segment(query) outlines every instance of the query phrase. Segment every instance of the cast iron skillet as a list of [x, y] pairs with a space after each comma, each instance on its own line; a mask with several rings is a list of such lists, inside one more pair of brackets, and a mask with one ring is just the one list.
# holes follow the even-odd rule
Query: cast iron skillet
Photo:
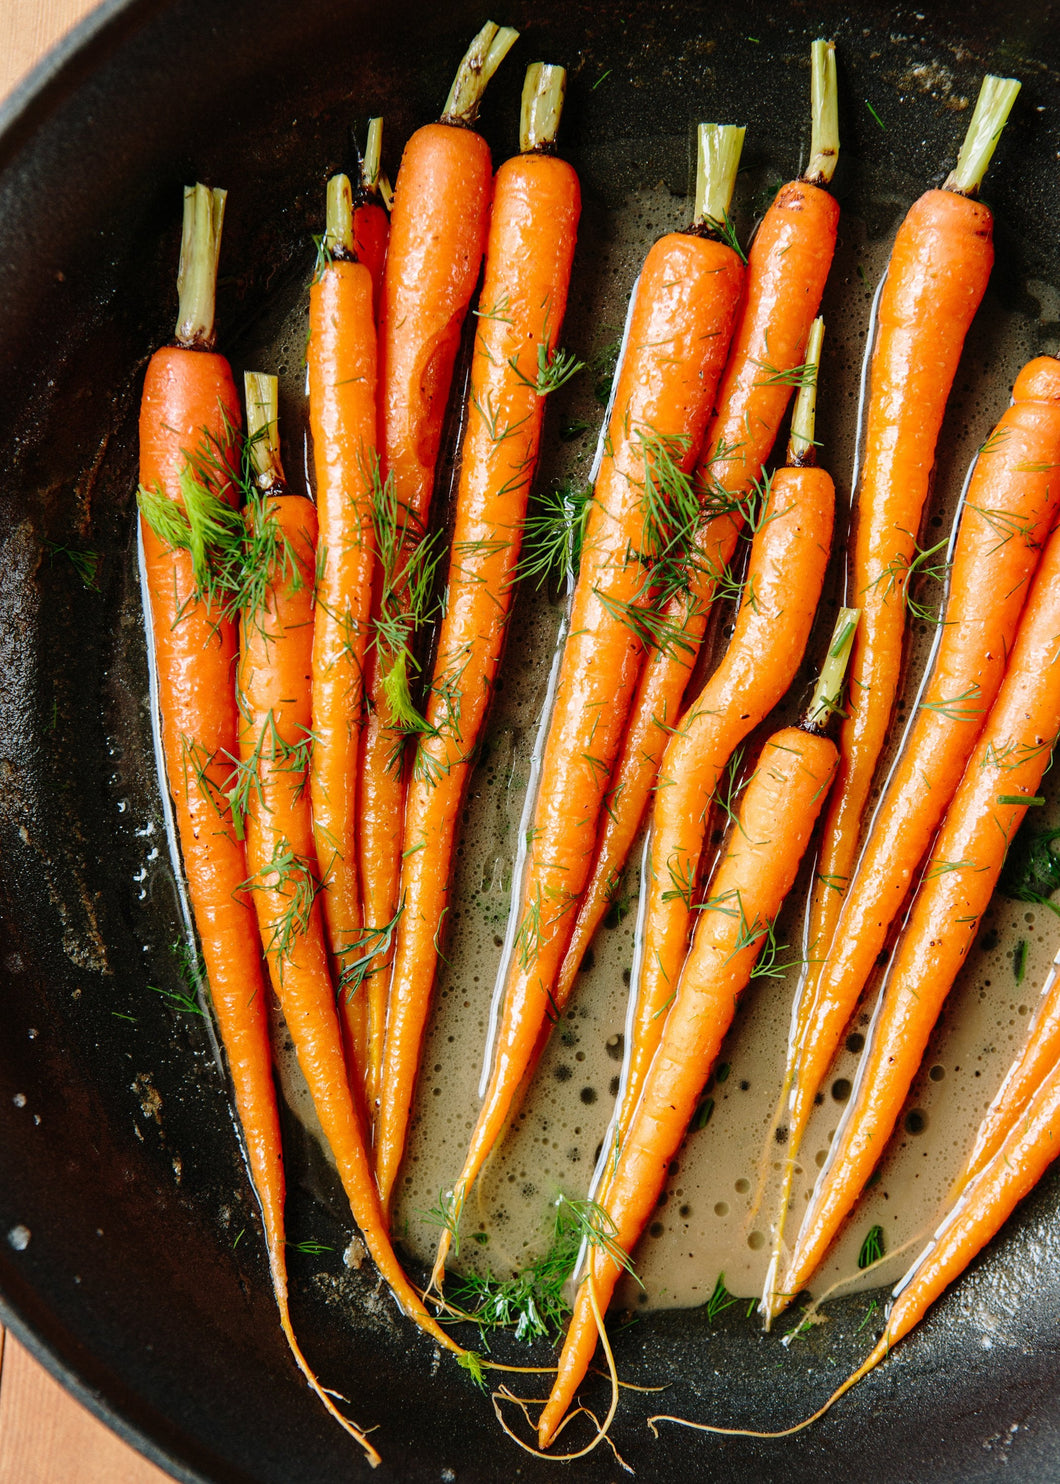
[[[323, 1415], [285, 1354], [224, 1087], [205, 1028], [144, 987], [177, 983], [167, 947], [178, 934], [175, 893], [149, 852], [161, 842], [133, 556], [136, 398], [145, 358], [170, 332], [179, 186], [198, 177], [231, 187], [219, 319], [238, 366], [240, 339], [302, 289], [325, 176], [343, 162], [350, 118], [385, 110], [390, 146], [435, 113], [482, 6], [321, 0], [114, 0], [8, 105], [0, 145], [0, 544], [0, 962], [4, 1006], [0, 1044], [0, 1280], [4, 1319], [80, 1397], [178, 1479], [324, 1484], [368, 1472], [357, 1451]], [[563, 145], [583, 174], [589, 241], [637, 180], [665, 178], [679, 195], [687, 190], [690, 123], [701, 117], [747, 119], [750, 155], [793, 174], [804, 129], [806, 46], [818, 33], [840, 42], [844, 161], [838, 191], [865, 214], [883, 173], [918, 184], [939, 179], [956, 131], [938, 96], [909, 94], [910, 68], [942, 62], [965, 93], [987, 68], [1021, 75], [1025, 90], [989, 187], [1000, 225], [995, 292], [1016, 305], [1028, 275], [1060, 283], [1055, 231], [1060, 111], [1060, 36], [1053, 7], [1029, 0], [1007, 14], [973, 0], [938, 11], [743, 0], [728, 6], [631, 0], [616, 8], [579, 0], [512, 0], [502, 16], [528, 33], [521, 53], [566, 62], [572, 77]], [[896, 1355], [813, 1430], [783, 1444], [718, 1439], [672, 1429], [654, 1443], [637, 1407], [622, 1406], [614, 1438], [642, 1478], [910, 1478], [1055, 1477], [1060, 1465], [1058, 1186], [1048, 1178], [1015, 1222]], [[488, 1402], [383, 1302], [367, 1272], [292, 1253], [296, 1325], [320, 1373], [348, 1390], [359, 1421], [378, 1421], [383, 1480], [560, 1478], [560, 1465], [533, 1462], [500, 1437]], [[671, 1382], [664, 1409], [770, 1427], [809, 1412], [866, 1342], [841, 1304], [829, 1333], [786, 1362], [748, 1326], [682, 1313], [656, 1315], [618, 1339], [619, 1367], [630, 1381]], [[290, 1217], [341, 1252], [347, 1235], [326, 1176], [295, 1146]], [[509, 66], [492, 87], [482, 124], [498, 156], [512, 149], [521, 66]], [[101, 552], [95, 590], [84, 587], [62, 549]], [[575, 1467], [578, 1479], [612, 1480], [618, 1468], [604, 1448]], [[870, 99], [887, 123], [882, 135], [862, 100]]]

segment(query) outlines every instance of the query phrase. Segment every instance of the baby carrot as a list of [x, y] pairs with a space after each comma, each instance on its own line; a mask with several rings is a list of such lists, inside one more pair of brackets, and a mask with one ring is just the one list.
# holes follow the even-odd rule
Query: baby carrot
[[990, 1159], [981, 1165], [958, 1201], [951, 1208], [918, 1261], [895, 1288], [883, 1335], [863, 1364], [839, 1386], [823, 1406], [810, 1417], [787, 1429], [769, 1433], [692, 1423], [675, 1416], [658, 1416], [647, 1419], [653, 1432], [658, 1421], [671, 1421], [716, 1434], [766, 1438], [790, 1436], [820, 1419], [834, 1403], [887, 1357], [893, 1347], [915, 1326], [948, 1285], [956, 1279], [1001, 1228], [1019, 1202], [1033, 1189], [1060, 1152], [1060, 1065], [1052, 1069]]
[[376, 473], [376, 341], [370, 269], [355, 259], [352, 192], [346, 175], [337, 175], [328, 182], [326, 230], [322, 265], [310, 290], [307, 374], [319, 534], [312, 644], [312, 741], [310, 751], [310, 788], [316, 857], [321, 877], [323, 910], [331, 956], [337, 970], [351, 1080], [360, 1096], [364, 1086], [368, 1019], [364, 993], [355, 980], [364, 954], [356, 838], [357, 762], [363, 710], [363, 680], [374, 566], [373, 490]]
[[1060, 965], [1054, 962], [1029, 1029], [1024, 1047], [1006, 1075], [980, 1126], [971, 1152], [961, 1175], [954, 1186], [958, 1194], [994, 1155], [1045, 1079], [1060, 1063]]
[[658, 1199], [670, 1161], [676, 1153], [735, 1012], [736, 999], [748, 983], [772, 923], [794, 881], [837, 764], [837, 749], [824, 733], [849, 651], [849, 619], [843, 610], [844, 639], [839, 667], [831, 663], [802, 726], [781, 729], [766, 742], [739, 806], [738, 816], [702, 907], [688, 959], [626, 1138], [618, 1149], [602, 1203], [610, 1239], [607, 1246], [590, 1246], [552, 1391], [538, 1422], [539, 1443], [545, 1449], [553, 1440], [595, 1350], [603, 1315], [622, 1269], [612, 1245], [631, 1252]]
[[862, 1058], [855, 1089], [816, 1186], [793, 1253], [772, 1296], [771, 1310], [778, 1313], [808, 1280], [839, 1225], [856, 1200], [883, 1151], [944, 1000], [971, 944], [1000, 872], [1006, 849], [1039, 786], [1060, 728], [1060, 532], [1050, 538], [1023, 615], [1005, 678], [935, 842], [890, 970]]
[[[239, 726], [234, 691], [236, 632], [223, 592], [215, 589], [202, 534], [206, 509], [229, 511], [236, 492], [231, 471], [238, 461], [233, 445], [240, 421], [239, 403], [227, 360], [214, 353], [214, 287], [226, 193], [199, 185], [185, 190], [177, 343], [154, 354], [147, 370], [139, 423], [141, 532], [154, 653], [163, 755], [191, 906], [203, 954], [210, 1001], [225, 1051], [252, 1184], [260, 1205], [272, 1284], [283, 1330], [296, 1363], [327, 1408], [350, 1430], [310, 1369], [293, 1332], [288, 1303], [284, 1216], [285, 1184], [262, 961], [255, 914], [244, 886], [247, 870], [241, 820], [235, 818], [230, 800]], [[231, 511], [230, 530], [238, 531], [240, 517]], [[371, 1459], [379, 1457], [354, 1428]]]
[[[949, 593], [931, 671], [898, 760], [867, 834], [849, 893], [842, 904], [831, 952], [817, 975], [815, 997], [800, 1032], [789, 1045], [782, 1101], [790, 1094], [782, 1214], [802, 1139], [817, 1093], [848, 1022], [913, 881], [914, 874], [949, 803], [999, 689], [1020, 616], [1041, 550], [1060, 508], [1060, 362], [1041, 356], [1024, 367], [1014, 385], [1013, 401], [982, 448], [966, 494], [955, 547]], [[783, 1228], [783, 1213], [773, 1240], [779, 1250]]]
[[361, 162], [360, 175], [353, 212], [353, 249], [356, 259], [368, 269], [373, 287], [373, 309], [377, 321], [381, 312], [383, 277], [389, 237], [389, 217], [381, 198], [380, 181], [382, 130], [382, 118], [374, 117], [369, 120], [366, 145]]
[[[486, 85], [518, 35], [489, 21], [472, 43], [461, 64], [441, 120], [418, 129], [406, 145], [397, 179], [384, 277], [380, 341], [380, 447], [382, 479], [387, 483], [385, 532], [373, 606], [375, 629], [368, 659], [367, 690], [370, 705], [362, 746], [360, 798], [360, 854], [365, 933], [379, 940], [371, 976], [382, 978], [397, 910], [405, 790], [404, 743], [420, 722], [407, 690], [417, 620], [410, 590], [422, 586], [412, 575], [423, 558], [423, 542], [452, 375], [462, 325], [477, 283], [488, 228], [492, 181], [490, 148], [472, 128]], [[381, 1053], [382, 1026], [378, 1002], [369, 1035], [374, 1057]], [[386, 566], [388, 591], [383, 592], [382, 567]]]
[[848, 590], [863, 612], [851, 668], [848, 715], [840, 734], [841, 764], [827, 812], [808, 919], [809, 969], [800, 993], [799, 1028], [815, 998], [819, 966], [827, 955], [856, 857], [864, 811], [891, 716], [901, 670], [908, 580], [943, 415], [966, 334], [986, 287], [993, 261], [991, 212], [975, 198], [1020, 84], [1015, 81], [986, 77], [956, 167], [941, 190], [929, 190], [913, 205], [897, 235], [880, 296], [871, 366], [863, 460], [856, 497], [855, 522]]
[[808, 329], [817, 312], [833, 256], [840, 208], [827, 189], [838, 157], [837, 92], [833, 44], [818, 40], [812, 46], [812, 138], [809, 164], [803, 177], [782, 187], [761, 223], [748, 254], [745, 296], [696, 475], [707, 519], [691, 559], [689, 587], [672, 598], [664, 618], [671, 641], [649, 648], [604, 810], [594, 863], [556, 986], [557, 1004], [568, 996], [587, 948], [608, 907], [646, 810], [662, 757], [702, 641], [718, 579], [732, 559], [742, 522], [741, 505], [749, 495], [770, 452], [793, 389], [806, 377]]
[[[635, 1009], [621, 1102], [611, 1139], [620, 1148], [662, 1031], [666, 1008], [673, 998], [688, 950], [690, 926], [697, 916], [695, 901], [712, 801], [731, 753], [786, 694], [801, 660], [817, 608], [829, 556], [834, 509], [834, 488], [829, 474], [814, 465], [813, 379], [800, 391], [787, 467], [774, 474], [758, 517], [741, 603], [730, 642], [722, 662], [673, 730], [662, 761], [652, 815], [644, 888], [647, 898], [636, 956]], [[821, 321], [817, 322], [808, 355], [815, 372], [819, 360]]]
[[398, 921], [391, 982], [376, 1137], [376, 1175], [383, 1207], [387, 1210], [401, 1158], [448, 899], [460, 805], [502, 653], [527, 502], [538, 453], [545, 398], [577, 365], [555, 352], [565, 308], [580, 209], [580, 190], [574, 169], [550, 152], [559, 124], [565, 81], [565, 69], [533, 64], [524, 87], [520, 153], [497, 171], [474, 351], [445, 604], [426, 715], [427, 729], [419, 740], [408, 787]]
[[[518, 901], [519, 925], [510, 962], [502, 967], [504, 999], [488, 1088], [450, 1204], [455, 1226], [468, 1191], [499, 1134], [550, 1009], [553, 984], [573, 925], [572, 911], [588, 874], [601, 806], [651, 625], [653, 591], [664, 574], [685, 509], [667, 505], [689, 493], [685, 476], [703, 431], [730, 337], [743, 276], [738, 253], [709, 233], [706, 222], [723, 218], [728, 206], [744, 131], [703, 126], [695, 224], [691, 231], [669, 234], [656, 242], [647, 256], [634, 296], [601, 465], [588, 515], [580, 566], [548, 729], [527, 863]], [[432, 1280], [440, 1284], [452, 1232], [443, 1230]]]
[[355, 1220], [378, 1269], [403, 1310], [440, 1345], [459, 1352], [461, 1348], [432, 1320], [399, 1264], [388, 1237], [348, 1079], [319, 904], [313, 834], [307, 788], [316, 513], [311, 501], [285, 493], [275, 438], [275, 379], [263, 378], [247, 401], [255, 422], [250, 448], [261, 465], [263, 491], [248, 508], [250, 558], [247, 601], [241, 614], [241, 652], [237, 682], [241, 716], [239, 751], [245, 813], [249, 879], [272, 983]]

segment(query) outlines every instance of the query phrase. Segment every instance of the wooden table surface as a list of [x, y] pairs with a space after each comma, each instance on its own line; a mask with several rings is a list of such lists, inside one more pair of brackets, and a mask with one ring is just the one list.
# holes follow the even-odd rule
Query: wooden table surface
[[[132, 1450], [63, 1390], [11, 1335], [0, 1330], [0, 1484], [164, 1484], [169, 1477]], [[4, 97], [36, 62], [73, 24], [94, 7], [95, 0], [0, 0], [0, 97]]]

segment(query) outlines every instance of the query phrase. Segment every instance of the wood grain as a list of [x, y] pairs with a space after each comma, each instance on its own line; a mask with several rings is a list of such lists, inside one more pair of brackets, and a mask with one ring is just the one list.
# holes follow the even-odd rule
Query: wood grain
[[[163, 1484], [170, 1477], [139, 1455], [69, 1395], [11, 1335], [0, 1330], [0, 1484]], [[19, 82], [39, 58], [94, 6], [95, 0], [0, 0], [0, 99]]]

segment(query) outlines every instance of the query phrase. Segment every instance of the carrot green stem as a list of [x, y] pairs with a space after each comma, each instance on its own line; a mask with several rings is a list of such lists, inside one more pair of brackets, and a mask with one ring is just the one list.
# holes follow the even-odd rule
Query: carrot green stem
[[839, 154], [838, 93], [834, 43], [819, 38], [811, 44], [811, 101], [812, 127], [810, 160], [803, 179], [811, 183], [826, 186], [831, 182]]
[[693, 225], [709, 227], [725, 237], [728, 215], [746, 129], [739, 126], [700, 123], [698, 131], [698, 160]]
[[818, 732], [825, 730], [831, 717], [839, 713], [841, 696], [853, 639], [861, 611], [856, 608], [841, 608], [834, 627], [827, 655], [807, 710], [799, 725], [804, 730]]
[[807, 341], [804, 365], [798, 369], [800, 374], [799, 385], [791, 421], [787, 457], [788, 466], [803, 467], [816, 464], [815, 419], [818, 375], [825, 322], [819, 317], [813, 321]]
[[246, 371], [244, 375], [245, 396], [247, 417], [247, 446], [257, 485], [263, 490], [269, 490], [284, 483], [278, 432], [278, 378], [270, 374]]
[[382, 117], [374, 117], [369, 120], [365, 148], [361, 163], [361, 185], [363, 190], [370, 195], [378, 195], [381, 160], [382, 127], [383, 123]]
[[326, 253], [343, 258], [355, 257], [353, 218], [353, 200], [351, 183], [345, 174], [335, 174], [327, 182], [326, 219], [324, 246]]
[[189, 348], [211, 349], [215, 341], [215, 291], [226, 191], [197, 184], [185, 188], [182, 238], [178, 271], [179, 308], [175, 337], [179, 345]]
[[954, 170], [946, 180], [944, 189], [968, 196], [975, 196], [978, 192], [1000, 136], [1021, 86], [1020, 81], [988, 75], [984, 78], [976, 105]]
[[554, 145], [560, 122], [565, 97], [566, 71], [562, 66], [535, 62], [527, 68], [522, 96], [520, 124], [520, 153], [548, 150]]
[[485, 88], [520, 33], [509, 27], [500, 27], [488, 20], [472, 42], [460, 64], [441, 118], [442, 123], [471, 127], [475, 122]]

